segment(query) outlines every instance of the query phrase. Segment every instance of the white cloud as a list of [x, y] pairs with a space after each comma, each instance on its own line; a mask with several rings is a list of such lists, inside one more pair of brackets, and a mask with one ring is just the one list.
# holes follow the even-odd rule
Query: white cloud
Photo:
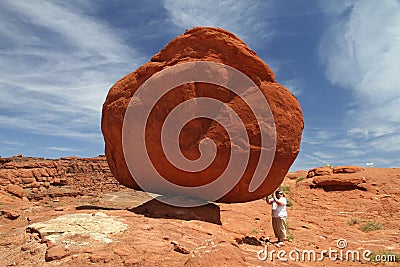
[[347, 139], [344, 139], [336, 141], [333, 145], [338, 148], [347, 149], [356, 149], [357, 147], [356, 143], [351, 140]]
[[352, 4], [355, 1], [351, 0], [343, 0], [339, 3], [336, 1], [320, 1], [318, 2], [319, 6], [324, 12], [335, 15], [339, 15], [343, 13], [349, 8], [350, 8]]
[[18, 146], [23, 146], [27, 144], [25, 143], [17, 142], [13, 141], [3, 141], [2, 143], [7, 145]]
[[323, 129], [316, 128], [312, 129], [308, 129], [306, 130], [311, 132], [310, 136], [312, 140], [322, 142], [327, 143], [338, 138], [338, 133], [333, 131], [329, 131], [328, 129]]
[[387, 135], [389, 136], [384, 136], [380, 138], [374, 139], [374, 140], [370, 142], [370, 145], [376, 149], [379, 150], [387, 152], [396, 152], [400, 153], [400, 139], [398, 135]]
[[384, 152], [400, 151], [400, 123], [400, 74], [400, 2], [393, 0], [383, 0], [378, 3], [374, 1], [351, 1], [328, 3], [324, 0], [323, 9], [330, 17], [331, 27], [325, 34], [320, 47], [321, 60], [326, 68], [326, 76], [332, 83], [353, 91], [356, 98], [356, 102], [347, 114], [347, 134], [354, 138], [361, 138], [366, 142], [364, 146], [376, 149], [370, 153], [379, 152], [384, 159]]
[[11, 151], [16, 151], [18, 150], [14, 148], [10, 148], [6, 147], [5, 148], [1, 148], [0, 152], [1, 151], [4, 150], [8, 151], [6, 150]]
[[196, 26], [211, 26], [223, 28], [232, 32], [252, 46], [256, 46], [262, 40], [264, 45], [274, 33], [270, 24], [269, 19], [274, 13], [274, 5], [273, 1], [262, 0], [260, 1], [237, 1], [233, 0], [219, 1], [207, 0], [203, 1], [191, 0], [165, 0], [164, 5], [168, 12], [172, 22], [182, 29], [189, 29]]
[[336, 17], [333, 27], [327, 32], [323, 41], [320, 52], [323, 60], [326, 65], [326, 70], [328, 78], [334, 83], [345, 87], [349, 87], [356, 92], [359, 96], [364, 98], [373, 104], [377, 102], [382, 103], [393, 100], [393, 95], [399, 97], [400, 95], [397, 87], [400, 83], [400, 76], [397, 74], [400, 68], [400, 47], [400, 6], [399, 1], [385, 0], [378, 5], [373, 1], [358, 1], [352, 5], [348, 15], [344, 19], [340, 19], [341, 16]]
[[332, 153], [333, 154], [321, 151], [316, 151], [312, 153], [312, 155], [319, 159], [320, 162], [324, 162], [329, 163], [328, 161], [330, 161], [336, 157], [336, 155]]
[[[20, 117], [6, 116], [0, 115], [0, 125], [13, 129], [24, 130], [28, 133], [42, 134], [52, 136], [58, 136], [67, 137], [92, 141], [98, 142], [101, 138], [100, 132], [92, 131], [83, 131], [86, 129], [79, 129], [68, 127], [58, 127], [58, 124], [61, 125], [66, 122], [61, 118], [57, 117], [56, 120], [60, 119], [61, 121], [54, 122], [52, 121], [49, 122], [45, 120], [44, 121], [38, 120], [34, 121], [32, 117]], [[86, 120], [80, 121], [74, 118], [69, 118], [70, 121], [67, 123], [73, 125], [75, 121], [79, 123], [85, 124]]]
[[128, 46], [115, 32], [116, 31], [105, 23], [85, 13], [85, 8], [95, 8], [87, 4], [71, 4], [53, 1], [14, 1], [1, 1], [0, 6], [0, 33], [3, 37], [0, 41], [0, 127], [14, 127], [36, 133], [66, 136], [77, 138], [99, 136], [98, 131], [100, 127], [100, 116], [102, 104], [111, 85], [138, 66], [144, 59], [133, 49]]
[[318, 145], [326, 143], [332, 136], [332, 134], [328, 132], [318, 128], [305, 127], [303, 134], [302, 141], [303, 144], [314, 145]]
[[303, 91], [302, 88], [302, 84], [301, 80], [297, 79], [291, 79], [293, 80], [289, 80], [282, 82], [282, 85], [292, 92], [295, 96], [299, 96]]
[[[318, 166], [323, 166], [328, 163], [332, 164], [336, 166], [343, 165], [353, 165], [364, 166], [366, 161], [370, 160], [380, 164], [385, 161], [376, 161], [376, 157], [382, 156], [375, 151], [375, 147], [370, 144], [365, 146], [364, 136], [355, 133], [351, 136], [337, 128], [337, 125], [332, 125], [332, 127], [326, 128], [305, 128], [303, 135], [302, 148], [300, 152], [301, 157], [295, 163], [293, 167], [299, 169], [312, 168]], [[378, 167], [382, 167], [382, 165], [377, 165]]]
[[[10, 10], [12, 10], [37, 27], [43, 27], [57, 35], [62, 40], [51, 40], [58, 43], [63, 47], [72, 47], [78, 50], [87, 52], [86, 57], [94, 56], [97, 52], [99, 57], [116, 62], [124, 61], [128, 51], [126, 46], [112, 32], [112, 30], [101, 24], [92, 17], [86, 16], [76, 8], [59, 5], [51, 1], [44, 1], [34, 2], [18, 1], [6, 1], [6, 4]], [[25, 40], [25, 44], [42, 44], [41, 36], [32, 36], [26, 35], [28, 31], [24, 30], [24, 36], [20, 36], [18, 31], [16, 33], [19, 40]], [[14, 38], [15, 33], [8, 34], [8, 38]]]
[[50, 150], [52, 150], [66, 152], [73, 152], [82, 151], [77, 149], [65, 147], [49, 147]]

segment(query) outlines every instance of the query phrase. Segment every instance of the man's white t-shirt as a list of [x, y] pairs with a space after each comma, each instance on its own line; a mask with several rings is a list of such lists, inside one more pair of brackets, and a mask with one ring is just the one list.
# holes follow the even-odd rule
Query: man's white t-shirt
[[287, 202], [285, 197], [280, 197], [282, 198], [278, 199], [284, 203], [284, 205], [279, 205], [274, 201], [273, 200], [272, 207], [272, 217], [276, 217], [280, 218], [287, 217], [287, 213], [286, 208]]

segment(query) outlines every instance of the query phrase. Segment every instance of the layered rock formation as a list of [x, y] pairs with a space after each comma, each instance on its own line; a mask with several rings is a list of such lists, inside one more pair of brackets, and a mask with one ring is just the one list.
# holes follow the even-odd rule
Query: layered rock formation
[[[26, 197], [30, 199], [39, 199], [48, 196], [52, 197], [68, 195], [80, 195], [91, 192], [92, 187], [96, 187], [100, 189], [106, 187], [110, 189], [114, 187], [118, 189], [118, 184], [113, 178], [104, 155], [94, 158], [87, 158], [69, 157], [58, 159], [49, 159], [25, 157], [0, 158], [0, 189], [1, 189], [21, 198]], [[64, 188], [61, 190], [52, 190], [53, 187]]]
[[[242, 162], [245, 170], [238, 183], [226, 194], [218, 199], [219, 202], [244, 202], [261, 198], [273, 192], [281, 183], [299, 151], [303, 125], [302, 113], [298, 101], [290, 92], [277, 82], [271, 69], [242, 41], [230, 32], [221, 29], [198, 27], [187, 31], [170, 42], [147, 63], [117, 82], [111, 89], [103, 106], [102, 129], [106, 146], [106, 155], [111, 171], [117, 180], [127, 187], [141, 189], [137, 182], [129, 170], [124, 153], [123, 134], [124, 117], [129, 104], [140, 105], [143, 99], [138, 98], [131, 101], [138, 89], [152, 76], [172, 67], [195, 61], [215, 62], [229, 66], [241, 72], [251, 79], [268, 102], [273, 117], [274, 125], [270, 126], [271, 121], [266, 121], [270, 130], [269, 135], [276, 139], [276, 145], [266, 149], [274, 155], [269, 171], [265, 173], [262, 184], [253, 192], [248, 188], [258, 165], [269, 164], [265, 162], [259, 162], [262, 149], [261, 144], [261, 130], [251, 106], [247, 105], [238, 95], [221, 86], [208, 83], [188, 83], [177, 87], [162, 97], [152, 109], [147, 121], [145, 138], [148, 155], [157, 172], [170, 182], [180, 186], [197, 187], [209, 184], [218, 179], [227, 167], [231, 154], [231, 141], [226, 130], [217, 122], [211, 119], [201, 118], [194, 119], [185, 125], [179, 135], [179, 147], [183, 155], [191, 161], [200, 158], [199, 144], [206, 138], [212, 139], [217, 150], [215, 159], [206, 169], [194, 172], [182, 170], [169, 162], [162, 147], [160, 133], [167, 116], [176, 106], [185, 101], [202, 97], [213, 98], [224, 103], [235, 111], [246, 128], [250, 140], [241, 147], [251, 151], [247, 162]], [[235, 85], [236, 81], [224, 70], [216, 70], [220, 73], [212, 78], [219, 80], [228, 87]], [[152, 192], [164, 193], [162, 186], [154, 185]], [[235, 124], [229, 116], [222, 117], [231, 125]], [[140, 179], [154, 179], [149, 175]], [[145, 160], [145, 158], [139, 158], [135, 161]], [[212, 71], [211, 67], [209, 76], [213, 76]], [[265, 119], [269, 115], [265, 111]], [[129, 147], [131, 151], [137, 147]]]
[[310, 184], [310, 188], [322, 188], [326, 191], [334, 191], [361, 190], [365, 191], [372, 190], [371, 186], [366, 182], [366, 178], [362, 175], [358, 174], [364, 169], [357, 166], [337, 166], [335, 167], [319, 167], [308, 170], [307, 174], [307, 178], [312, 178]]

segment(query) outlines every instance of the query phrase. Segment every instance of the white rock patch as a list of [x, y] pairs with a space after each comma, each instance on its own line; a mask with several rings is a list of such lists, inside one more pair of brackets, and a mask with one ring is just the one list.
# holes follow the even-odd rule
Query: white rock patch
[[[98, 241], [105, 243], [111, 243], [112, 241], [110, 235], [126, 231], [128, 225], [114, 219], [118, 217], [108, 216], [107, 214], [100, 212], [95, 213], [90, 213], [66, 214], [50, 220], [49, 221], [36, 223], [29, 225], [27, 228], [40, 233], [41, 237], [44, 237], [54, 243], [60, 242], [64, 243], [68, 237], [81, 236], [90, 237]], [[82, 242], [82, 245], [89, 244], [86, 242]]]

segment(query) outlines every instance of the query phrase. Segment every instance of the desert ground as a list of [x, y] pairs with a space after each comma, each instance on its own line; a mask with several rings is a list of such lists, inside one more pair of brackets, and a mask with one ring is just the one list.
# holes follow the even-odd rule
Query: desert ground
[[[288, 173], [281, 186], [289, 202], [288, 212], [289, 240], [283, 246], [277, 247], [271, 224], [271, 207], [262, 199], [246, 203], [232, 204], [209, 203], [205, 206], [190, 208], [181, 208], [169, 206], [158, 200], [162, 197], [123, 187], [112, 177], [104, 156], [87, 159], [71, 157], [54, 160], [19, 156], [10, 158], [0, 158], [0, 265], [5, 266], [366, 266], [398, 266], [400, 259], [400, 168], [362, 168], [354, 166], [324, 167]], [[371, 262], [363, 258], [363, 254], [367, 255]]]

